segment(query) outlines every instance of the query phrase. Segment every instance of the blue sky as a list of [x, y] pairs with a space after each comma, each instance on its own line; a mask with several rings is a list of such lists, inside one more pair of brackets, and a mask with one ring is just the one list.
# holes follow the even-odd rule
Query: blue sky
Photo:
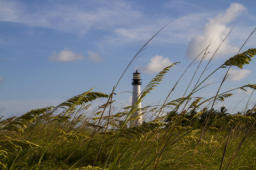
[[[130, 100], [130, 94], [123, 91], [131, 91], [131, 78], [133, 70], [138, 69], [142, 72], [143, 86], [162, 68], [170, 63], [177, 62], [182, 62], [171, 70], [161, 85], [147, 97], [145, 103], [152, 103], [159, 104], [185, 67], [203, 46], [211, 42], [209, 52], [213, 52], [216, 47], [227, 33], [232, 29], [231, 34], [214, 60], [209, 71], [225, 61], [229, 57], [235, 54], [242, 43], [255, 26], [256, 20], [256, 13], [255, 9], [256, 1], [252, 0], [242, 0], [238, 1], [228, 0], [203, 1], [197, 0], [99, 0], [43, 0], [0, 0], [0, 113], [4, 115], [16, 115], [34, 108], [57, 104], [66, 99], [92, 88], [97, 91], [109, 93], [124, 68], [141, 45], [148, 39], [161, 27], [170, 21], [169, 26], [164, 30], [153, 41], [138, 57], [128, 71], [117, 90], [118, 94], [117, 99], [126, 105]], [[229, 76], [229, 80], [225, 83], [223, 90], [248, 83], [255, 83], [255, 60], [248, 66], [241, 70], [233, 68]], [[220, 71], [209, 81], [216, 84], [210, 88], [203, 90], [200, 95], [212, 95], [224, 73]], [[232, 111], [233, 106], [229, 103], [241, 103], [247, 101], [248, 95], [238, 92], [238, 96], [227, 103]], [[181, 97], [191, 74], [192, 70], [186, 77], [177, 90], [174, 97]], [[244, 49], [256, 47], [256, 36], [254, 35], [246, 45]], [[240, 108], [244, 107], [242, 103]]]

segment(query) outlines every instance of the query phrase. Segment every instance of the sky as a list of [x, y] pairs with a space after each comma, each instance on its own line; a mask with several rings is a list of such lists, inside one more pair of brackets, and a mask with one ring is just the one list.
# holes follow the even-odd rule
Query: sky
[[[145, 99], [144, 105], [152, 103], [157, 104], [161, 103], [186, 66], [195, 58], [202, 49], [209, 45], [208, 54], [202, 64], [206, 63], [227, 34], [231, 32], [227, 39], [222, 45], [212, 63], [207, 71], [209, 72], [237, 53], [241, 45], [256, 25], [256, 1], [252, 0], [218, 0], [212, 1], [192, 0], [73, 0], [0, 0], [0, 115], [5, 116], [18, 115], [35, 108], [56, 105], [69, 98], [92, 88], [96, 91], [109, 93], [127, 64], [142, 45], [156, 32], [164, 25], [169, 24], [145, 49], [136, 59], [127, 72], [117, 88], [117, 94], [116, 98], [120, 105], [126, 105], [130, 103], [132, 73], [137, 69], [142, 73], [142, 88], [164, 67], [175, 62], [179, 62], [166, 76], [161, 85]], [[255, 82], [255, 58], [250, 65], [244, 67], [244, 69], [232, 68], [224, 85], [223, 90]], [[248, 92], [237, 92], [236, 96], [226, 103], [230, 110], [242, 109], [248, 99]], [[202, 90], [198, 95], [209, 96], [214, 94], [224, 74], [224, 70], [218, 72], [209, 81], [210, 87]], [[173, 98], [182, 96], [195, 68], [191, 68], [175, 92]], [[242, 50], [256, 47], [256, 35], [253, 35]], [[249, 104], [253, 105], [256, 101], [252, 100]]]

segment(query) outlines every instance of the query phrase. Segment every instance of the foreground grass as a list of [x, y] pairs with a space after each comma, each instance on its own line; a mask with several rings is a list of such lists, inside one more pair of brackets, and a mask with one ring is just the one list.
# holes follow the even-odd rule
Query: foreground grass
[[[7, 130], [1, 130], [1, 153], [2, 169], [93, 169], [97, 168], [108, 169], [219, 169], [225, 146], [227, 146], [222, 168], [230, 167], [227, 169], [255, 169], [256, 165], [256, 134], [255, 128], [251, 128], [250, 132], [246, 131], [245, 125], [237, 126], [233, 128], [227, 128], [224, 124], [222, 128], [210, 127], [206, 132], [203, 138], [200, 139], [201, 133], [201, 129], [187, 125], [185, 126], [178, 123], [165, 124], [149, 123], [143, 125], [135, 128], [109, 130], [104, 132], [102, 131], [96, 132], [92, 137], [93, 129], [80, 123], [75, 125], [70, 121], [66, 119], [56, 120], [52, 116], [42, 117], [28, 127], [22, 132]], [[240, 148], [238, 146], [243, 142]], [[237, 115], [232, 116], [237, 118]], [[242, 139], [246, 136], [245, 140]]]

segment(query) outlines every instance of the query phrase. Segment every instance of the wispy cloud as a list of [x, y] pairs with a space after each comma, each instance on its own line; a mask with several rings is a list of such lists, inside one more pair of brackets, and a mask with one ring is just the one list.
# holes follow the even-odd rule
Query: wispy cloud
[[184, 12], [189, 11], [189, 9], [195, 10], [199, 10], [201, 9], [199, 5], [190, 1], [186, 0], [171, 0], [167, 1], [164, 5], [165, 8], [168, 8], [172, 10], [184, 13]]
[[56, 3], [52, 1], [45, 7], [39, 8], [35, 10], [20, 1], [16, 1], [0, 0], [0, 21], [14, 22], [30, 26], [41, 27], [53, 29], [82, 35], [92, 30], [104, 30], [111, 34], [103, 38], [107, 41], [117, 42], [127, 43], [146, 40], [163, 25], [169, 22], [171, 22], [169, 27], [160, 34], [160, 35], [155, 41], [163, 43], [183, 43], [189, 41], [194, 34], [198, 32], [200, 25], [209, 17], [209, 13], [191, 13], [177, 18], [167, 17], [160, 17], [162, 18], [148, 16], [140, 11], [136, 10], [132, 4], [123, 0], [115, 1], [117, 0], [110, 0], [107, 2], [102, 1], [88, 0], [87, 2], [74, 4]]
[[159, 34], [155, 41], [159, 43], [182, 44], [188, 42], [198, 31], [200, 27], [206, 19], [206, 18], [210, 16], [210, 13], [192, 13], [187, 15], [181, 16], [177, 18], [169, 18], [164, 17], [160, 19], [158, 18], [151, 18], [149, 19], [145, 17], [141, 23], [135, 25], [123, 27], [119, 27], [114, 30], [114, 37], [112, 37], [113, 41], [132, 42], [138, 42], [145, 41], [151, 37], [155, 32], [159, 30], [160, 27], [168, 23], [169, 23], [169, 26]]
[[[242, 5], [238, 3], [234, 3], [230, 5], [230, 7], [222, 14], [220, 14], [214, 18], [209, 20], [209, 21], [205, 26], [202, 34], [194, 37], [189, 44], [187, 52], [189, 56], [194, 57], [204, 48], [210, 44], [210, 48], [208, 49], [210, 53], [211, 54], [215, 51], [217, 47], [228, 33], [231, 29], [228, 25], [230, 23], [236, 19], [244, 10], [245, 12], [245, 7]], [[237, 48], [230, 44], [230, 43], [227, 39], [223, 44], [219, 52], [219, 56], [236, 52]], [[207, 55], [210, 57], [212, 55]], [[208, 59], [207, 56], [206, 59]]]
[[81, 60], [85, 59], [96, 63], [104, 61], [103, 60], [103, 58], [97, 53], [90, 51], [88, 51], [88, 55], [86, 56], [84, 56], [80, 54], [74, 52], [70, 50], [63, 50], [58, 53], [55, 53], [55, 54], [49, 57], [50, 62], [51, 61], [60, 62], [71, 62], [79, 60]]
[[0, 84], [4, 79], [4, 78], [0, 76]]
[[250, 70], [242, 69], [243, 70], [231, 69], [228, 74], [227, 78], [233, 81], [239, 81], [244, 78], [248, 76], [251, 72]]
[[169, 59], [169, 58], [158, 55], [154, 56], [153, 59], [152, 57], [150, 61], [144, 69], [143, 67], [143, 71], [149, 73], [155, 73], [160, 71], [164, 68], [172, 64], [172, 63]]
[[64, 3], [57, 3], [53, 1], [48, 2], [47, 8], [43, 7], [35, 9], [18, 1], [0, 0], [0, 21], [3, 21], [19, 23], [31, 26], [44, 27], [64, 31], [75, 33], [85, 34], [92, 29], [111, 29], [116, 26], [125, 25], [138, 18], [140, 18], [140, 13], [134, 10], [129, 4], [124, 1], [120, 1], [110, 0], [108, 2], [102, 1], [89, 0], [85, 2], [81, 3], [72, 4]]
[[245, 89], [246, 90], [239, 89], [237, 93], [238, 95], [245, 94], [247, 95], [252, 93], [253, 90], [249, 88]]
[[7, 117], [20, 115], [24, 113], [33, 109], [44, 107], [57, 105], [63, 101], [63, 99], [16, 99], [12, 100], [0, 100], [0, 111], [1, 115], [3, 112], [4, 117]]
[[95, 62], [102, 62], [103, 60], [98, 53], [92, 52], [93, 51], [88, 51], [88, 56], [86, 57], [87, 59], [92, 61]]
[[71, 52], [73, 51], [67, 50], [63, 50], [61, 51], [57, 54], [53, 54], [55, 55], [49, 57], [49, 60], [59, 62], [70, 62], [78, 60], [80, 60], [84, 59], [84, 56]]
[[[195, 35], [200, 33], [199, 31], [207, 20], [209, 18], [216, 12], [213, 11], [207, 11], [191, 12], [191, 10], [185, 14], [174, 18], [170, 16], [151, 16], [138, 10], [133, 3], [123, 0], [116, 1], [116, 0], [103, 1], [99, 0], [89, 0], [78, 3], [71, 3], [69, 0], [64, 3], [59, 3], [56, 1], [46, 1], [42, 7], [36, 8], [28, 3], [22, 3], [22, 1], [15, 0], [11, 1], [7, 0], [0, 0], [0, 21], [13, 22], [35, 27], [43, 27], [76, 34], [83, 35], [91, 31], [104, 30], [105, 32], [100, 43], [104, 43], [104, 45], [117, 45], [145, 41], [150, 37], [163, 25], [170, 22], [169, 27], [164, 30], [155, 40], [155, 42], [177, 44], [187, 44], [193, 37]], [[193, 54], [206, 42], [211, 41], [213, 49], [223, 37], [230, 29], [227, 25], [237, 17], [244, 9], [242, 5], [234, 2], [227, 10], [224, 14], [221, 14], [208, 22], [205, 27], [203, 34], [194, 38], [190, 44], [189, 53]], [[169, 5], [173, 7], [177, 5], [181, 7], [185, 5], [188, 9], [194, 4], [185, 0], [180, 1], [174, 0], [176, 1], [170, 1]], [[223, 45], [223, 52], [229, 52], [236, 49], [228, 43]], [[196, 5], [193, 9], [199, 8]]]

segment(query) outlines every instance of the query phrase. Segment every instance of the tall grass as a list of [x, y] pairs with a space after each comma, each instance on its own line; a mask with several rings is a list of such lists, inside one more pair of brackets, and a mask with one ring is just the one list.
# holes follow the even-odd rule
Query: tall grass
[[[58, 105], [32, 110], [20, 116], [0, 120], [0, 169], [140, 169], [255, 169], [256, 165], [256, 104], [250, 108], [248, 104], [252, 97], [249, 97], [244, 113], [228, 113], [224, 106], [219, 111], [213, 107], [216, 102], [222, 102], [231, 97], [236, 90], [256, 90], [256, 84], [247, 84], [221, 92], [222, 85], [226, 79], [229, 68], [234, 67], [240, 68], [249, 63], [256, 54], [256, 49], [254, 48], [241, 52], [231, 57], [221, 65], [207, 75], [205, 75], [209, 65], [221, 47], [221, 43], [207, 63], [203, 68], [202, 62], [208, 53], [209, 45], [186, 67], [165, 97], [164, 102], [160, 105], [142, 107], [142, 115], [147, 116], [153, 116], [150, 120], [137, 127], [129, 128], [128, 124], [132, 119], [136, 119], [133, 115], [137, 110], [136, 105], [148, 95], [178, 63], [173, 64], [165, 68], [154, 77], [146, 86], [139, 97], [139, 101], [132, 106], [125, 107], [122, 111], [115, 113], [112, 109], [114, 95], [120, 81], [138, 55], [166, 26], [164, 26], [141, 47], [125, 68], [110, 94], [92, 91], [92, 89], [71, 98]], [[197, 92], [207, 87], [207, 80], [222, 68], [227, 70], [215, 95], [206, 97], [196, 96]], [[172, 95], [185, 75], [193, 65], [197, 65], [193, 75], [185, 89], [184, 93], [178, 98], [172, 100]], [[96, 100], [101, 98], [106, 99], [105, 103], [101, 105], [92, 113], [91, 106]], [[255, 31], [254, 29], [243, 45], [244, 45]], [[200, 67], [204, 69], [199, 73]], [[194, 86], [189, 85], [195, 81]]]

